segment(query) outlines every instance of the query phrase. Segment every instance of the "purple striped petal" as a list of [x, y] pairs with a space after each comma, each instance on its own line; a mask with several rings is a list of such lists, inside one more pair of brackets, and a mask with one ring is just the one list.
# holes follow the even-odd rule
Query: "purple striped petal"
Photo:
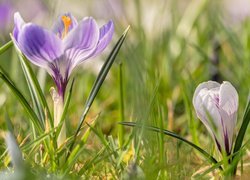
[[65, 29], [64, 22], [63, 24], [62, 17], [65, 16], [66, 16], [70, 18], [71, 20], [71, 25], [69, 27], [68, 32], [69, 32], [75, 28], [78, 24], [78, 23], [75, 17], [70, 13], [66, 13], [64, 14], [59, 16], [57, 20], [54, 24], [52, 30], [52, 31], [62, 39], [63, 38], [62, 36]]
[[95, 50], [99, 39], [99, 29], [94, 19], [90, 17], [91, 18], [86, 18], [81, 21], [80, 22], [76, 28], [74, 29], [63, 39], [64, 47], [65, 54], [69, 61], [71, 61], [71, 66], [70, 71], [78, 64], [80, 63], [91, 56]]
[[62, 47], [62, 43], [60, 39], [54, 33], [44, 29], [41, 27], [30, 23], [25, 25], [24, 25], [18, 37], [18, 45], [20, 49], [27, 58], [33, 63], [38, 66], [47, 68], [49, 63], [52, 63], [60, 58], [63, 54]]
[[109, 21], [109, 22], [100, 28], [100, 34], [99, 41], [96, 48], [94, 55], [94, 56], [99, 54], [100, 53], [105, 49], [112, 39], [112, 38], [114, 31], [114, 25], [112, 21]]
[[14, 25], [13, 35], [16, 41], [18, 40], [18, 38], [20, 31], [22, 27], [25, 23], [21, 16], [20, 16], [19, 12], [16, 12], [14, 15], [14, 21], [15, 27]]

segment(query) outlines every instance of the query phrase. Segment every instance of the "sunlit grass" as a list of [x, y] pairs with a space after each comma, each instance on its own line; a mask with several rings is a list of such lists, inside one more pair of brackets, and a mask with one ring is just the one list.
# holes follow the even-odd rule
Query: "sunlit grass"
[[[1, 177], [14, 175], [20, 172], [27, 177], [69, 178], [132, 179], [178, 179], [189, 178], [194, 175], [198, 178], [205, 177], [224, 177], [229, 176], [233, 173], [235, 164], [228, 165], [226, 157], [222, 157], [218, 152], [211, 137], [204, 126], [197, 118], [192, 104], [193, 93], [198, 84], [206, 80], [230, 81], [237, 90], [239, 97], [239, 106], [237, 126], [235, 130], [235, 138], [239, 131], [243, 120], [249, 120], [249, 113], [244, 114], [246, 106], [249, 100], [250, 78], [250, 23], [249, 18], [234, 24], [228, 20], [229, 16], [225, 14], [223, 5], [214, 1], [192, 1], [184, 3], [180, 1], [155, 1], [152, 5], [150, 2], [137, 0], [132, 2], [122, 1], [121, 5], [126, 11], [119, 17], [109, 5], [105, 6], [106, 10], [112, 11], [113, 17], [102, 15], [105, 21], [109, 18], [114, 19], [115, 29], [115, 36], [112, 43], [102, 56], [89, 60], [94, 62], [85, 69], [85, 62], [74, 73], [74, 83], [69, 104], [65, 118], [68, 140], [64, 147], [56, 149], [53, 143], [55, 134], [52, 128], [38, 132], [31, 120], [31, 116], [2, 79], [0, 82], [0, 161]], [[32, 98], [18, 54], [13, 46], [9, 48], [10, 43], [0, 50], [0, 56], [1, 74], [8, 75], [33, 110], [37, 108], [43, 111], [46, 119], [49, 115], [41, 100], [37, 100], [42, 106], [35, 107]], [[124, 42], [98, 93], [94, 98], [87, 115], [84, 119], [79, 136], [74, 135], [81, 121], [81, 116], [86, 110], [89, 95], [101, 69], [96, 70], [97, 62], [103, 65], [121, 34], [129, 24], [130, 29]], [[27, 61], [38, 81], [52, 116], [53, 114], [53, 102], [50, 95], [49, 90], [54, 84], [50, 77], [44, 72]], [[237, 175], [244, 177], [249, 174], [249, 132], [247, 128], [243, 141], [243, 147], [234, 159], [239, 159]], [[6, 150], [5, 136], [7, 131], [11, 132], [22, 153], [21, 161], [23, 167], [16, 167]], [[167, 130], [199, 147], [215, 158], [219, 163], [212, 164], [198, 151], [187, 143], [164, 134], [161, 130], [157, 133], [150, 130], [147, 126]], [[124, 126], [119, 122], [131, 122], [139, 124], [139, 128]], [[56, 5], [46, 4], [49, 8], [61, 9]], [[12, 39], [7, 35], [1, 46]], [[71, 78], [66, 95], [70, 92]], [[90, 15], [95, 17], [95, 13], [89, 9]], [[219, 167], [223, 167], [223, 171], [219, 171]], [[93, 2], [88, 2], [88, 7]], [[50, 12], [54, 17], [58, 16]]]

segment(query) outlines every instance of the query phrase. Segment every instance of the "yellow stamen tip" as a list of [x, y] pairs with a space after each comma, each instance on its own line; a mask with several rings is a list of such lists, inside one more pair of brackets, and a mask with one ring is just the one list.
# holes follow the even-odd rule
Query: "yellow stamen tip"
[[62, 21], [64, 25], [64, 31], [62, 37], [63, 39], [65, 36], [68, 32], [69, 28], [72, 23], [71, 18], [68, 16], [64, 15], [63, 17], [62, 15]]

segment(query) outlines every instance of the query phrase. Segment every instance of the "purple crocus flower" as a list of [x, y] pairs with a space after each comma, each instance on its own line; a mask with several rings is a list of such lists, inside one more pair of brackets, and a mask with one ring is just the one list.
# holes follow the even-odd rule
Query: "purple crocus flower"
[[11, 5], [7, 2], [1, 2], [0, 5], [0, 30], [6, 29], [7, 24], [8, 26], [8, 21], [10, 20], [11, 10]]
[[238, 94], [235, 88], [231, 84], [231, 83], [226, 81], [221, 84], [214, 81], [207, 81], [209, 82], [204, 82], [199, 85], [196, 89], [193, 98], [193, 103], [196, 113], [198, 117], [206, 127], [209, 132], [214, 140], [220, 152], [226, 152], [228, 156], [231, 152], [233, 141], [234, 128], [235, 128], [237, 120], [238, 102]]
[[[19, 13], [15, 13], [14, 19], [15, 26], [13, 32], [13, 40], [16, 46], [33, 64], [46, 69], [53, 79], [57, 87], [57, 92], [52, 88], [52, 96], [54, 103], [54, 127], [58, 126], [61, 120], [64, 104], [64, 96], [66, 87], [71, 73], [75, 67], [85, 60], [101, 53], [107, 46], [110, 42], [112, 38], [114, 30], [114, 26], [112, 21], [110, 21], [99, 29], [99, 28], [96, 22], [93, 18], [89, 17], [84, 18], [78, 23], [76, 19], [69, 13], [60, 16], [54, 25], [52, 30], [48, 30], [32, 23], [25, 23]], [[63, 125], [56, 143], [60, 146], [65, 142], [66, 134], [65, 123]]]
[[15, 26], [13, 32], [14, 40], [16, 45], [20, 50], [33, 64], [46, 69], [53, 79], [57, 87], [58, 95], [64, 97], [65, 90], [71, 73], [74, 68], [86, 59], [93, 57], [101, 53], [107, 46], [110, 42], [112, 38], [114, 30], [114, 26], [112, 21], [110, 21], [99, 29], [99, 28], [95, 20], [91, 17], [87, 17], [83, 19], [78, 23], [76, 19], [69, 13], [60, 16], [53, 26], [52, 30], [48, 30], [42, 27], [32, 23], [25, 23], [19, 13], [15, 13], [14, 18]]

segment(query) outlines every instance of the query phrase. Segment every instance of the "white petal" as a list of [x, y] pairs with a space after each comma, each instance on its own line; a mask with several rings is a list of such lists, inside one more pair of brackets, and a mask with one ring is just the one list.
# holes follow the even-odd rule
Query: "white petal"
[[221, 85], [220, 90], [220, 98], [219, 105], [221, 109], [222, 109], [230, 115], [230, 114], [234, 114], [238, 109], [238, 94], [235, 88], [228, 82], [226, 81]]
[[195, 108], [198, 117], [206, 127], [213, 138], [215, 141], [215, 137], [222, 148], [224, 148], [224, 141], [223, 128], [224, 130], [223, 124], [220, 113], [218, 108], [218, 104], [217, 99], [219, 100], [219, 96], [220, 84], [216, 82], [210, 81], [202, 83], [196, 88], [193, 99], [193, 104]]
[[25, 23], [19, 12], [16, 12], [14, 15], [14, 22], [15, 26], [13, 31], [13, 35], [15, 38], [16, 41], [18, 38], [18, 36], [22, 28]]
[[193, 100], [193, 104], [196, 109], [197, 104], [196, 106], [196, 103], [200, 101], [196, 99], [198, 96], [198, 95], [202, 89], [207, 89], [207, 90], [221, 86], [220, 85], [220, 84], [216, 82], [212, 81], [206, 81], [208, 82], [204, 82], [200, 84], [199, 84], [194, 93]]
[[220, 86], [220, 84], [216, 82], [209, 81], [200, 84], [196, 89], [194, 95], [193, 100], [193, 104], [195, 108], [198, 117], [204, 124], [214, 139], [216, 138], [221, 147], [225, 150], [226, 145], [228, 153], [230, 152], [232, 145], [234, 129], [236, 124], [237, 117], [238, 103], [238, 94], [234, 87], [228, 82], [224, 82]]
[[237, 119], [238, 101], [238, 94], [235, 88], [228, 82], [223, 82], [223, 83], [220, 88], [220, 99], [219, 103], [220, 113], [225, 125], [225, 128], [228, 134], [229, 142], [229, 146], [231, 149], [233, 137], [234, 131], [236, 125]]

